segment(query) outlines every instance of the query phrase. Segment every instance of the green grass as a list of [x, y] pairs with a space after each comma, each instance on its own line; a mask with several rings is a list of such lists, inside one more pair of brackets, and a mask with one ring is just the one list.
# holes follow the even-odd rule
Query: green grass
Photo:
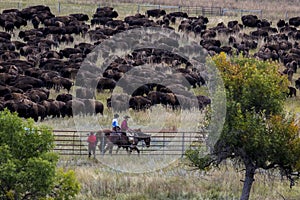
[[[300, 98], [298, 95], [297, 97], [293, 97], [286, 100], [285, 106], [287, 111], [290, 112], [292, 112], [296, 114], [296, 113], [300, 113]], [[299, 93], [299, 89], [297, 92]]]

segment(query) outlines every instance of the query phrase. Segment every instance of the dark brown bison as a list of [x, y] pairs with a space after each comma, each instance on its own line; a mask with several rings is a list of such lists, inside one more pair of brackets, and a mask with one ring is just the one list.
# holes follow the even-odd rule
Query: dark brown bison
[[77, 48], [66, 48], [62, 50], [60, 50], [60, 52], [64, 57], [68, 58], [71, 56], [69, 55], [80, 53], [82, 53], [82, 50]]
[[63, 93], [59, 94], [58, 94], [56, 98], [57, 101], [61, 101], [66, 103], [67, 102], [71, 100], [73, 99], [71, 98], [73, 98], [71, 94]]
[[251, 27], [257, 27], [257, 25], [260, 21], [256, 15], [245, 15], [241, 17], [242, 22], [244, 26]]
[[0, 31], [0, 37], [3, 38], [4, 38], [8, 41], [12, 40], [11, 39], [11, 34], [4, 32]]
[[148, 100], [149, 98], [152, 104], [153, 105], [162, 103], [161, 102], [161, 92], [157, 91], [151, 91], [147, 96]]
[[177, 18], [175, 17], [182, 18], [188, 18], [188, 14], [184, 12], [172, 12], [168, 14], [166, 14], [170, 17], [174, 17]]
[[116, 81], [112, 79], [103, 77], [101, 78], [100, 78], [98, 82], [97, 87], [96, 87], [98, 92], [101, 92], [106, 89], [110, 90], [112, 92], [116, 85]]
[[91, 20], [91, 24], [92, 26], [95, 25], [105, 25], [112, 21], [113, 21], [113, 19], [109, 17], [96, 17]]
[[47, 99], [47, 100], [42, 101], [40, 104], [44, 106], [46, 109], [47, 116], [58, 117], [62, 116], [61, 115], [62, 110], [65, 105], [65, 102], [55, 100], [51, 99]]
[[8, 108], [11, 112], [17, 112], [20, 117], [27, 118], [32, 118], [36, 121], [38, 121], [39, 117], [41, 117], [41, 120], [44, 119], [45, 115], [45, 109], [44, 107], [37, 104], [28, 99], [17, 100], [11, 99], [13, 100], [9, 100], [5, 101], [4, 106], [4, 107]]
[[7, 85], [3, 84], [4, 85], [0, 85], [0, 97], [5, 97], [3, 96], [7, 95], [11, 94], [11, 90]]
[[258, 29], [249, 33], [252, 34], [250, 35], [257, 37], [268, 37], [269, 35], [268, 31], [262, 30], [263, 29]]
[[293, 86], [288, 86], [288, 92], [287, 96], [290, 97], [294, 97], [292, 96], [296, 97], [296, 88], [292, 87]]
[[54, 89], [58, 92], [59, 92], [61, 88], [66, 89], [69, 94], [71, 88], [74, 84], [72, 80], [67, 78], [61, 77], [54, 77], [52, 80]]
[[131, 95], [134, 96], [142, 96], [146, 95], [147, 96], [149, 94], [150, 90], [149, 86], [145, 84], [146, 85], [143, 85], [136, 89]]
[[95, 94], [94, 93], [91, 89], [85, 88], [76, 88], [76, 97], [78, 98], [87, 99], [91, 99], [95, 98]]
[[89, 114], [91, 115], [101, 113], [99, 114], [103, 115], [104, 108], [103, 104], [99, 101], [91, 99], [84, 99], [83, 101], [85, 105], [85, 109], [84, 112], [85, 114]]
[[74, 13], [76, 14], [71, 14], [69, 15], [75, 18], [79, 21], [88, 21], [89, 19], [89, 18], [87, 14], [79, 13]]
[[61, 110], [62, 117], [68, 116], [69, 117], [73, 117], [74, 115], [78, 115], [83, 114], [85, 109], [85, 105], [84, 102], [78, 99], [74, 99], [67, 101]]
[[118, 13], [115, 11], [114, 10], [112, 7], [100, 7], [96, 9], [96, 13], [93, 16], [93, 18], [100, 17], [105, 17], [116, 18], [118, 17]]
[[188, 32], [192, 31], [193, 27], [188, 23], [181, 23], [178, 27], [178, 31]]
[[294, 17], [289, 19], [289, 24], [296, 27], [300, 26], [300, 17]]
[[160, 100], [162, 105], [167, 106], [165, 107], [171, 106], [171, 107], [173, 110], [178, 108], [179, 104], [178, 100], [175, 94], [173, 93], [161, 93], [161, 95]]
[[199, 96], [196, 96], [198, 101], [199, 109], [201, 110], [207, 106], [211, 104], [211, 99], [209, 97], [201, 95], [197, 95]]
[[129, 101], [129, 108], [131, 108], [135, 110], [145, 110], [151, 107], [152, 103], [148, 98], [141, 96], [133, 96], [135, 97], [131, 97]]
[[32, 101], [36, 103], [40, 102], [44, 100], [47, 100], [49, 97], [50, 91], [48, 89], [42, 88], [34, 88], [36, 89], [27, 90], [25, 94], [29, 97]]
[[9, 84], [22, 89], [23, 86], [26, 85], [30, 85], [35, 88], [40, 88], [44, 86], [44, 84], [42, 80], [40, 79], [28, 76], [19, 76]]
[[295, 82], [295, 87], [298, 89], [300, 89], [300, 78], [298, 78]]
[[157, 9], [151, 9], [153, 10], [148, 10], [146, 11], [146, 15], [149, 17], [153, 17], [158, 18], [162, 16], [166, 15], [166, 11], [165, 10]]

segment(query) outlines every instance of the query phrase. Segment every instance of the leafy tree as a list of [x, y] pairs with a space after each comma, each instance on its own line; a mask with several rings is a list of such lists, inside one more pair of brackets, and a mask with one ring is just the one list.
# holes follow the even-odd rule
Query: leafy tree
[[64, 172], [55, 168], [58, 160], [58, 155], [52, 152], [54, 145], [54, 138], [51, 130], [44, 126], [36, 127], [31, 119], [25, 121], [17, 116], [17, 113], [11, 113], [6, 109], [0, 113], [0, 199], [6, 200], [7, 199], [70, 199], [76, 195], [79, 192], [80, 188], [79, 184], [76, 179], [73, 171]]
[[208, 154], [203, 156], [201, 153], [201, 148], [187, 151], [187, 156], [193, 165], [201, 169], [205, 169], [211, 166], [220, 164], [223, 160], [230, 159], [245, 166], [245, 177], [242, 194], [240, 199], [245, 200], [249, 199], [251, 188], [253, 183], [256, 170], [260, 168], [266, 170], [276, 168], [291, 181], [291, 187], [294, 183], [294, 172], [300, 170], [300, 148], [299, 129], [294, 123], [294, 116], [290, 115], [284, 113], [284, 102], [286, 98], [287, 87], [288, 83], [287, 78], [279, 73], [279, 65], [272, 62], [265, 62], [250, 58], [237, 57], [229, 59], [222, 53], [211, 58], [221, 73], [226, 89], [226, 105], [227, 109], [225, 123], [220, 136], [212, 151]]

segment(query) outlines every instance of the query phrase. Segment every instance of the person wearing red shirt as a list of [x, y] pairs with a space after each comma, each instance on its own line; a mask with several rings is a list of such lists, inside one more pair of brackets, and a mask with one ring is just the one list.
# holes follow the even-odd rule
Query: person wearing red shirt
[[95, 155], [96, 147], [97, 139], [93, 132], [91, 132], [90, 135], [89, 135], [87, 140], [88, 144], [88, 149], [89, 159], [91, 156], [93, 152], [93, 154], [95, 159]]
[[124, 119], [121, 124], [121, 131], [126, 132], [126, 136], [127, 135], [129, 140], [132, 144], [133, 145], [135, 144], [134, 139], [134, 134], [133, 130], [129, 128], [128, 124], [128, 120], [130, 117], [126, 115], [125, 117], [124, 115]]

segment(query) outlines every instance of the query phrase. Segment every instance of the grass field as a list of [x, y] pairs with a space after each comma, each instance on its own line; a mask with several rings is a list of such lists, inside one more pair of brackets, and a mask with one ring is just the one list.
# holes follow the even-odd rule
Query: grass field
[[[92, 160], [81, 161], [77, 161], [77, 166], [65, 165], [66, 168], [74, 169], [82, 187], [81, 192], [76, 199], [81, 200], [85, 199], [102, 200], [118, 199], [123, 200], [141, 199], [150, 200], [163, 200], [167, 199], [171, 200], [178, 199], [221, 200], [219, 199], [230, 200], [239, 199], [240, 194], [243, 182], [243, 171], [230, 163], [222, 164], [219, 168], [211, 170], [208, 172], [203, 172], [195, 170], [187, 166], [185, 160], [179, 160], [166, 168], [154, 172], [138, 174], [132, 173], [124, 173], [112, 170], [101, 165]], [[300, 192], [298, 186], [290, 189], [289, 184], [286, 180], [281, 180], [279, 176], [269, 172], [261, 171], [256, 174], [250, 199], [265, 200], [278, 200], [282, 199], [297, 200], [300, 196]]]
[[[220, 167], [207, 172], [200, 172], [189, 167], [187, 161], [183, 159], [176, 160], [167, 166], [160, 168], [153, 164], [147, 167], [158, 168], [154, 172], [142, 173], [124, 173], [112, 169], [102, 164], [99, 155], [96, 161], [83, 156], [81, 157], [62, 157], [59, 166], [66, 168], [74, 169], [77, 177], [81, 184], [82, 188], [81, 193], [75, 198], [79, 200], [126, 199], [130, 200], [139, 199], [171, 199], [222, 199], [227, 200], [239, 198], [242, 187], [243, 174], [242, 167], [233, 165], [231, 162], [223, 163]], [[48, 5], [54, 14], [59, 15], [64, 15], [81, 12], [86, 13], [92, 16], [98, 6], [108, 5], [114, 7], [118, 12], [121, 18], [128, 15], [135, 14], [138, 8], [138, 5], [147, 2], [140, 0], [130, 1], [119, 1], [113, 0], [109, 1], [83, 0], [71, 0], [67, 1], [55, 0], [42, 0], [37, 2], [32, 0], [24, 1], [8, 1], [0, 0], [0, 9], [17, 8], [21, 9], [28, 6], [40, 4]], [[259, 0], [224, 0], [218, 1], [200, 0], [188, 1], [152, 0], [147, 3], [152, 4], [178, 5], [191, 6], [216, 6], [243, 9], [263, 9], [263, 18], [272, 19], [274, 23], [280, 18], [290, 17], [299, 14], [300, 6], [299, 0], [271, 0], [267, 1]], [[289, 183], [285, 180], [282, 181], [275, 170], [273, 173], [262, 171], [256, 175], [256, 179], [252, 189], [251, 199], [268, 200], [286, 199], [293, 200], [300, 199], [300, 195], [299, 184], [292, 189], [289, 188]], [[45, 124], [50, 126], [54, 129], [70, 129], [74, 130], [75, 127], [87, 130], [97, 130], [101, 127], [106, 128], [110, 127], [112, 116], [112, 112], [106, 109], [103, 116], [98, 116], [80, 117], [60, 119], [47, 119], [43, 122], [37, 124]], [[130, 111], [135, 128], [149, 128], [157, 126], [172, 127], [178, 120], [179, 115], [185, 122], [191, 117], [191, 113], [174, 113], [166, 111], [164, 116], [159, 116], [160, 111], [155, 110], [135, 113]], [[300, 113], [300, 94], [299, 96], [287, 100], [286, 105], [286, 110], [296, 113]], [[235, 19], [240, 19], [240, 13], [234, 16], [216, 17], [210, 17], [210, 25], [214, 25], [219, 22]], [[98, 99], [104, 102], [110, 93], [98, 94]], [[121, 162], [134, 162], [134, 157], [127, 160], [125, 156]], [[54, 98], [58, 94], [51, 90], [51, 97]], [[294, 78], [298, 78], [300, 74], [296, 74]], [[155, 118], [149, 123], [148, 123], [151, 118]], [[121, 113], [122, 116], [127, 113]], [[164, 124], [160, 124], [163, 120]]]

